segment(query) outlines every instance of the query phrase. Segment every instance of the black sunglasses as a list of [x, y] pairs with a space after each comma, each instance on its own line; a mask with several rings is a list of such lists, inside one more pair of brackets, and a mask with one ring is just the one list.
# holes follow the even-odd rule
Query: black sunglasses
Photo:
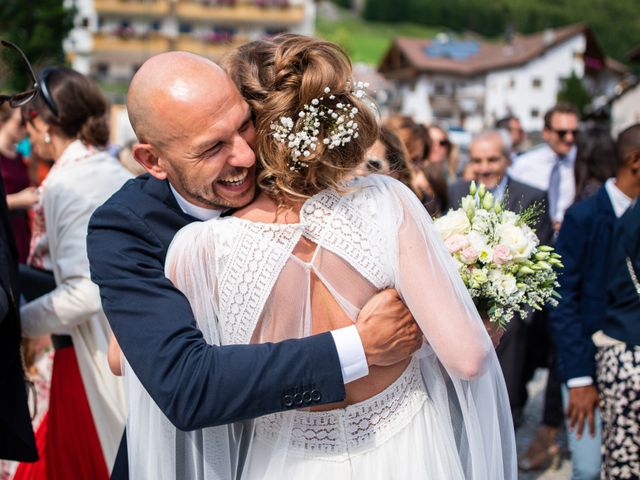
[[554, 132], [561, 138], [564, 138], [567, 134], [571, 133], [574, 138], [579, 134], [579, 130], [561, 129], [550, 129]]
[[8, 95], [0, 95], [0, 105], [7, 100], [12, 108], [17, 108], [26, 104], [34, 98], [38, 91], [38, 83], [36, 79], [36, 76], [32, 67], [22, 50], [13, 43], [6, 40], [0, 40], [0, 44], [4, 47], [8, 48], [17, 52], [30, 75], [33, 83], [32, 87], [26, 91]]

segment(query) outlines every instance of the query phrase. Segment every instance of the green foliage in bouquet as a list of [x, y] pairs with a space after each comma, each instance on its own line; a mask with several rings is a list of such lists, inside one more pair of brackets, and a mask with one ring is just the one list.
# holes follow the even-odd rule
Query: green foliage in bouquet
[[480, 312], [487, 315], [490, 321], [503, 329], [515, 313], [526, 316], [530, 308], [540, 309], [546, 304], [557, 305], [558, 292], [554, 289], [558, 286], [556, 268], [563, 267], [560, 257], [552, 247], [541, 245], [533, 229], [543, 209], [540, 204], [535, 204], [517, 214], [505, 209], [505, 199], [498, 201], [481, 184], [478, 188], [472, 181], [469, 195], [463, 198], [459, 208], [436, 220], [435, 225], [446, 245], [471, 296]]

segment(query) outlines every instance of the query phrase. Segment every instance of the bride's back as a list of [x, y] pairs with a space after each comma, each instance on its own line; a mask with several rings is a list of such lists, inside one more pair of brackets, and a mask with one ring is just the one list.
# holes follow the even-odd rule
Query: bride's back
[[[382, 239], [384, 232], [380, 229], [372, 196], [357, 191], [342, 200], [332, 191], [323, 192], [293, 209], [279, 209], [275, 203], [265, 195], [260, 195], [252, 205], [235, 213], [236, 218], [255, 223], [251, 227], [257, 232], [262, 231], [263, 240], [276, 241], [271, 229], [276, 227], [286, 239], [290, 239], [288, 232], [293, 232], [292, 240], [281, 244], [282, 249], [290, 252], [279, 273], [276, 265], [265, 265], [266, 258], [257, 259], [254, 266], [262, 270], [263, 281], [258, 284], [265, 284], [271, 275], [277, 276], [251, 336], [251, 342], [259, 343], [272, 342], [324, 332], [352, 325], [367, 300], [382, 288], [390, 286], [391, 276], [380, 255], [385, 249], [378, 248], [389, 241]], [[372, 367], [367, 378], [347, 384], [345, 402], [318, 408], [329, 409], [359, 402], [382, 391], [401, 375], [409, 362], [408, 360], [389, 367]], [[362, 238], [363, 223], [368, 234]]]

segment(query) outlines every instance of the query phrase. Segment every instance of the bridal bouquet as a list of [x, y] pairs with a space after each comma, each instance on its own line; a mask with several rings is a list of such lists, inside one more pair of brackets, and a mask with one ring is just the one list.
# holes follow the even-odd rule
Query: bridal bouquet
[[461, 200], [461, 207], [436, 220], [435, 225], [457, 266], [463, 280], [480, 312], [485, 313], [494, 325], [504, 328], [515, 313], [526, 315], [528, 306], [538, 310], [546, 303], [556, 306], [558, 295], [554, 288], [558, 286], [554, 267], [562, 267], [560, 256], [550, 247], [541, 245], [532, 227], [540, 213], [540, 205], [534, 205], [519, 214], [505, 210], [502, 202], [497, 202], [491, 193], [486, 191], [484, 184], [478, 187], [472, 182], [469, 194]]

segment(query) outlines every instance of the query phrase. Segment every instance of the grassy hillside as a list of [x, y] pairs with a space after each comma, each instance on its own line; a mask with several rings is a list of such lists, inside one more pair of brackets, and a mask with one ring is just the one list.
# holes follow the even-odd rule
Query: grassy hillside
[[362, 62], [377, 65], [388, 48], [393, 37], [403, 36], [429, 38], [444, 30], [433, 27], [428, 27], [407, 23], [396, 23], [392, 24], [380, 22], [367, 22], [348, 12], [337, 10], [337, 20], [319, 14], [317, 20], [316, 36], [338, 43], [347, 50], [354, 62]]

